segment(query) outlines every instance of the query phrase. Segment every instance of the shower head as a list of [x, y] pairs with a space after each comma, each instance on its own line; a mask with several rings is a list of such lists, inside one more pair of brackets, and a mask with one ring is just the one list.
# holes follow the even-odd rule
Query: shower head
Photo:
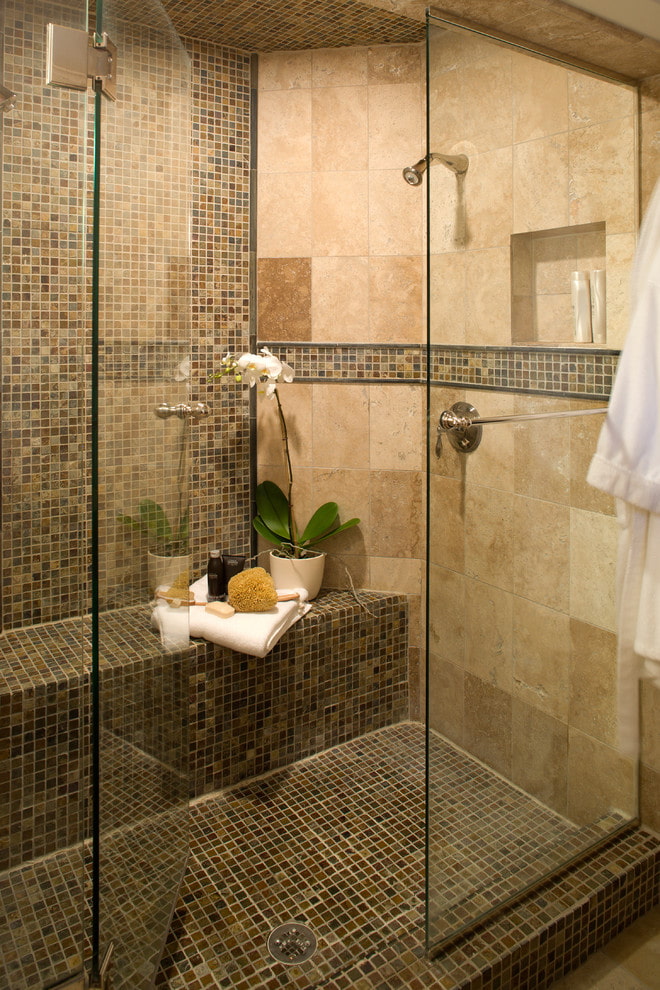
[[448, 156], [436, 153], [431, 153], [412, 166], [404, 168], [403, 172], [403, 176], [406, 182], [413, 186], [418, 186], [422, 183], [423, 175], [427, 168], [429, 163], [439, 162], [459, 176], [466, 173], [469, 165], [469, 161], [466, 155], [461, 154], [453, 156]]
[[406, 182], [413, 186], [417, 186], [421, 185], [423, 178], [423, 174], [428, 166], [428, 162], [427, 158], [423, 158], [412, 166], [403, 169], [403, 176]]

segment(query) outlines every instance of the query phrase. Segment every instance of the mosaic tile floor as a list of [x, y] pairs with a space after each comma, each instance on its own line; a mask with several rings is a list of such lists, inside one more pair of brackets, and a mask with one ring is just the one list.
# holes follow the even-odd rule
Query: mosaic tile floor
[[[410, 958], [423, 957], [424, 865], [424, 733], [423, 726], [405, 723], [378, 731], [251, 782], [197, 802], [193, 808], [191, 862], [157, 980], [157, 987], [178, 988], [309, 988], [330, 986], [359, 960], [413, 937]], [[434, 799], [433, 816], [439, 826], [432, 856], [440, 883], [431, 891], [439, 928], [439, 910], [459, 927], [468, 912], [486, 906], [488, 889], [499, 880], [498, 893], [506, 895], [521, 879], [520, 852], [528, 853], [528, 868], [541, 849], [541, 875], [563, 840], [581, 845], [584, 834], [438, 738], [433, 741], [432, 763], [442, 783]], [[294, 920], [309, 925], [319, 942], [312, 959], [293, 967], [274, 961], [267, 950], [267, 936], [276, 925]], [[453, 986], [426, 963], [428, 986]], [[386, 987], [409, 985], [389, 982]]]

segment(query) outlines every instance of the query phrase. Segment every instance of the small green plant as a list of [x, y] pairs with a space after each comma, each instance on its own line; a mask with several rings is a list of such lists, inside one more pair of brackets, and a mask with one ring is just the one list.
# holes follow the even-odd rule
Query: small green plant
[[141, 500], [139, 504], [137, 517], [119, 514], [118, 521], [145, 536], [148, 541], [150, 550], [161, 556], [176, 556], [188, 554], [189, 522], [189, 509], [184, 512], [176, 524], [171, 524], [162, 506], [151, 499], [146, 498]]
[[359, 524], [360, 518], [354, 518], [342, 524], [339, 519], [337, 502], [326, 502], [315, 511], [303, 531], [299, 534], [294, 523], [289, 500], [283, 491], [273, 481], [265, 481], [257, 486], [256, 493], [257, 514], [252, 521], [255, 529], [264, 539], [274, 544], [280, 556], [300, 558], [313, 555], [318, 545], [335, 535]]

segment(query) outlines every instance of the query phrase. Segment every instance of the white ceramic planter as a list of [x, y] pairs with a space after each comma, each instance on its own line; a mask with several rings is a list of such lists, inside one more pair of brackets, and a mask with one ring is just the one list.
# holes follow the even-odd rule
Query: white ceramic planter
[[156, 589], [161, 586], [168, 587], [175, 585], [187, 588], [190, 582], [191, 559], [189, 555], [173, 556], [163, 556], [148, 552], [148, 584], [151, 595], [155, 594]]
[[309, 600], [315, 598], [321, 587], [324, 572], [326, 553], [316, 552], [313, 557], [299, 558], [291, 558], [279, 557], [272, 550], [269, 555], [270, 573], [277, 589], [305, 588]]

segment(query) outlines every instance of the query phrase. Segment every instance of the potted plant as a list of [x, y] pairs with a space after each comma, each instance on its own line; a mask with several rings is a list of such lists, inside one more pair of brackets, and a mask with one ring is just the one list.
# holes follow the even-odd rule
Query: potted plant
[[181, 514], [175, 522], [171, 522], [162, 506], [149, 498], [140, 500], [137, 517], [119, 514], [118, 521], [141, 534], [148, 544], [148, 581], [150, 590], [153, 594], [158, 586], [175, 586], [187, 589], [189, 582], [190, 561], [188, 550], [189, 528], [189, 509]]
[[340, 524], [337, 502], [328, 501], [315, 511], [302, 531], [297, 527], [293, 504], [293, 473], [290, 455], [287, 425], [277, 386], [281, 381], [292, 382], [294, 377], [293, 368], [277, 359], [265, 346], [258, 355], [246, 353], [237, 358], [228, 353], [222, 361], [222, 370], [210, 377], [218, 379], [231, 373], [237, 382], [246, 382], [251, 388], [258, 383], [265, 384], [265, 393], [268, 398], [275, 399], [283, 445], [288, 484], [286, 493], [272, 481], [264, 481], [256, 488], [256, 503], [257, 513], [253, 520], [254, 529], [276, 548], [270, 553], [270, 571], [276, 586], [280, 588], [305, 587], [309, 598], [315, 597], [321, 586], [326, 554], [317, 547], [327, 539], [359, 524], [359, 517]]

